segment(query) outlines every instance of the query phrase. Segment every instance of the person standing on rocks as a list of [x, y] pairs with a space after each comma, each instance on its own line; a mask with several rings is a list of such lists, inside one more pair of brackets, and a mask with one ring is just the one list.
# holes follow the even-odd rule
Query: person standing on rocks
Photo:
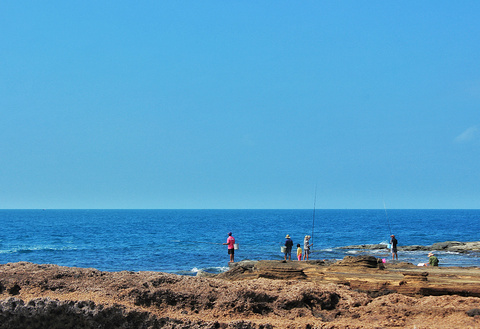
[[230, 263], [233, 263], [234, 261], [234, 249], [235, 239], [232, 235], [232, 232], [229, 232], [228, 235], [227, 242], [222, 244], [224, 245], [228, 245], [228, 253], [230, 256]]
[[301, 244], [297, 244], [297, 257], [298, 261], [301, 261], [302, 259], [302, 249], [300, 245]]
[[397, 244], [398, 242], [394, 235], [392, 233], [391, 238], [391, 242], [390, 240], [392, 256], [392, 260], [395, 260], [395, 257], [398, 261]]
[[304, 251], [303, 260], [309, 260], [310, 248], [314, 244], [309, 244], [311, 237], [310, 235], [306, 235], [304, 239]]
[[285, 248], [286, 246], [285, 253], [285, 258], [284, 256], [285, 261], [287, 260], [287, 256], [288, 256], [288, 260], [291, 260], [291, 255], [293, 244], [293, 242], [289, 235], [289, 234], [286, 235]]

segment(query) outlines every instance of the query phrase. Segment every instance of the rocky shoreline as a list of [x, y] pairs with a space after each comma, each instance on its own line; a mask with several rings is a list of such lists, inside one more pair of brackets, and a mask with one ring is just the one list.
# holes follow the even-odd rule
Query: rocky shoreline
[[54, 265], [42, 265], [23, 262], [0, 265], [0, 328], [241, 328], [386, 328], [391, 327], [424, 328], [480, 328], [480, 268], [420, 268], [408, 263], [385, 264], [371, 256], [348, 257], [338, 262], [311, 261], [307, 262], [259, 261], [247, 261], [233, 264], [229, 271], [215, 276], [193, 277], [155, 272], [104, 272], [93, 269], [71, 268]]

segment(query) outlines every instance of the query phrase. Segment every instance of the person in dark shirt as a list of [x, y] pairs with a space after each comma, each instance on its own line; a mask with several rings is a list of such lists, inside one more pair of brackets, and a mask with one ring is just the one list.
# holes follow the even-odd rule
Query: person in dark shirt
[[286, 246], [285, 253], [285, 261], [287, 260], [287, 256], [288, 256], [288, 260], [291, 260], [291, 253], [293, 245], [293, 242], [288, 234], [286, 235], [285, 248]]
[[394, 235], [392, 233], [391, 238], [391, 242], [390, 240], [392, 256], [392, 260], [395, 260], [395, 257], [398, 261], [397, 244], [398, 242]]

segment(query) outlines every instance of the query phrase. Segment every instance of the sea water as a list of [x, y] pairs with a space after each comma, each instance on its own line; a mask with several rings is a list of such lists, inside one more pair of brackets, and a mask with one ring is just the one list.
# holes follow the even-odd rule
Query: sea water
[[[284, 244], [286, 233], [291, 236], [295, 246], [299, 242], [303, 248], [304, 235], [313, 235], [313, 252], [310, 259], [341, 259], [347, 255], [366, 254], [389, 260], [391, 256], [387, 250], [363, 251], [338, 248], [350, 245], [388, 243], [390, 234], [395, 233], [399, 245], [429, 245], [436, 242], [451, 241], [480, 241], [480, 210], [389, 210], [388, 214], [381, 210], [281, 210], [0, 210], [0, 263], [25, 261], [44, 264], [93, 268], [105, 271], [158, 271], [192, 275], [201, 270], [216, 273], [228, 269], [227, 247], [221, 243], [226, 242], [228, 232], [232, 232], [239, 246], [235, 253], [235, 260], [284, 259], [279, 248]], [[436, 252], [443, 266], [480, 266], [480, 254]], [[427, 261], [426, 251], [406, 252], [399, 251], [399, 260], [415, 263]]]

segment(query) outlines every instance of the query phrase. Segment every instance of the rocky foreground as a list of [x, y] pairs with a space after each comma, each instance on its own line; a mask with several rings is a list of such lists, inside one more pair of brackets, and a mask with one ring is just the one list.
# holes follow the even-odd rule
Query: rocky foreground
[[228, 272], [212, 277], [192, 277], [154, 272], [102, 272], [94, 269], [70, 268], [53, 265], [41, 265], [23, 262], [0, 265], [0, 328], [243, 328], [418, 328], [480, 328], [480, 268], [441, 268], [417, 267], [407, 263], [383, 264], [372, 256], [350, 257], [335, 263], [327, 263], [320, 261], [301, 262], [263, 261], [237, 263]]

